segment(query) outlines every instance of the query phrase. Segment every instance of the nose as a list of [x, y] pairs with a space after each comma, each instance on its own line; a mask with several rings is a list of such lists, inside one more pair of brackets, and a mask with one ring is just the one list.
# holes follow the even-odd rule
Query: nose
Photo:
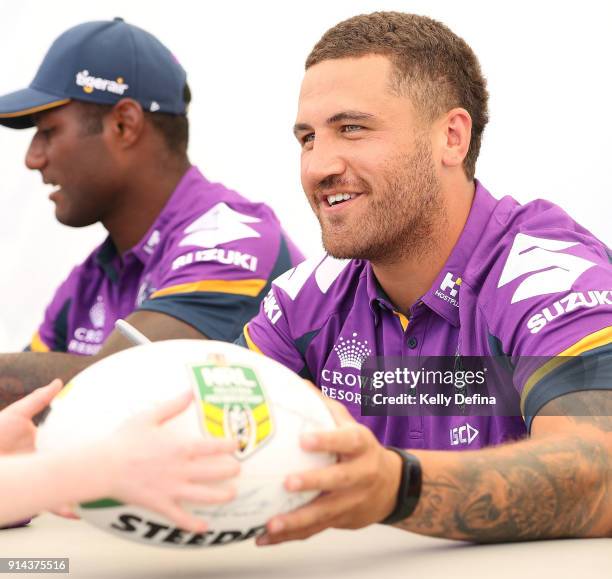
[[25, 162], [28, 169], [35, 170], [41, 170], [46, 166], [47, 162], [44, 139], [38, 131], [33, 137], [26, 153]]
[[346, 170], [346, 162], [342, 155], [338, 145], [334, 144], [333, 140], [329, 140], [321, 138], [317, 138], [313, 143], [313, 147], [302, 156], [302, 179], [305, 190], [311, 190], [317, 186], [325, 179], [334, 175], [338, 176], [343, 174]]

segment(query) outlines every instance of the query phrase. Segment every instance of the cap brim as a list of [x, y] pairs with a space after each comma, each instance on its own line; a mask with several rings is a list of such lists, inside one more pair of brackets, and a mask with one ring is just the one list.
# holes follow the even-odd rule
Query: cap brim
[[67, 104], [71, 100], [67, 98], [62, 98], [30, 88], [26, 88], [0, 97], [0, 125], [18, 129], [27, 128], [34, 126], [32, 118], [32, 114]]

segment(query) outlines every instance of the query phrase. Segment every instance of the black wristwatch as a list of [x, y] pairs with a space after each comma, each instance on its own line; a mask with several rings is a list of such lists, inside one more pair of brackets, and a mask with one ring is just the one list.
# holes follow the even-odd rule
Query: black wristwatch
[[397, 453], [402, 460], [402, 470], [396, 505], [394, 509], [386, 518], [381, 521], [381, 524], [391, 525], [407, 518], [414, 512], [420, 498], [422, 482], [422, 471], [420, 462], [416, 456], [407, 452], [400, 448], [388, 446], [386, 448]]

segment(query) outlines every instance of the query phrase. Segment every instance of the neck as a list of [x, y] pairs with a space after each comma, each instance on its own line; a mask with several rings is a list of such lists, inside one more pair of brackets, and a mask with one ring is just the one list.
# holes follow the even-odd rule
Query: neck
[[117, 250], [121, 254], [133, 247], [140, 241], [153, 224], [170, 198], [182, 178], [190, 167], [187, 157], [180, 159], [165, 159], [165, 162], [149, 166], [144, 170], [139, 166], [125, 182], [129, 183], [123, 188], [122, 194], [118, 196], [120, 203], [102, 222], [109, 234]]
[[447, 219], [440, 223], [419, 254], [411, 255], [392, 262], [372, 262], [373, 271], [379, 283], [394, 305], [402, 313], [408, 315], [411, 306], [430, 289], [449, 257], [460, 236], [468, 217], [475, 192], [475, 183], [467, 182], [445, 194]]

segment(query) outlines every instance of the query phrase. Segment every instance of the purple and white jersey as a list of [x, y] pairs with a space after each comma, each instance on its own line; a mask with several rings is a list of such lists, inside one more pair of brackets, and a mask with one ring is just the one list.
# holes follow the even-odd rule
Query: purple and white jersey
[[[552, 203], [538, 200], [522, 206], [509, 196], [497, 201], [478, 181], [474, 201], [462, 234], [432, 288], [413, 305], [407, 318], [395, 310], [378, 285], [369, 261], [333, 259], [308, 260], [275, 280], [257, 315], [245, 328], [238, 342], [269, 356], [315, 382], [325, 395], [343, 402], [356, 420], [370, 428], [382, 443], [407, 448], [463, 450], [483, 447], [526, 436], [533, 416], [550, 400], [576, 389], [612, 389], [612, 271], [610, 253], [606, 246]], [[361, 416], [359, 369], [368, 356], [418, 357], [457, 356], [508, 356], [511, 361], [528, 356], [600, 356], [607, 377], [584, 388], [540, 371], [529, 375], [515, 374], [512, 396], [520, 397], [522, 416]]]
[[75, 267], [57, 291], [29, 348], [34, 351], [58, 351], [84, 355], [95, 355], [114, 328], [115, 321], [139, 310], [161, 312], [186, 322], [211, 339], [230, 341], [238, 336], [244, 323], [256, 314], [262, 297], [266, 295], [273, 279], [303, 259], [299, 251], [284, 233], [273, 211], [267, 205], [251, 202], [220, 184], [208, 182], [196, 167], [191, 167], [183, 177], [159, 216], [139, 243], [120, 256], [109, 236], [81, 265]]

